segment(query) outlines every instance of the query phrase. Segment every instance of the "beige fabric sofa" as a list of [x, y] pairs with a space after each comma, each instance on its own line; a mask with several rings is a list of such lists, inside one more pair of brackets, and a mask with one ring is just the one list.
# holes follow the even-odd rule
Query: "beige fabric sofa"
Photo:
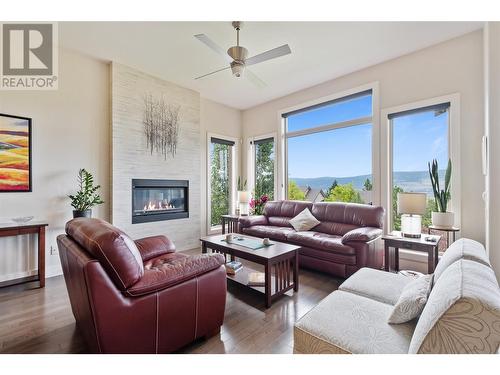
[[297, 322], [294, 329], [294, 353], [381, 353], [498, 353], [500, 342], [500, 289], [483, 246], [478, 242], [468, 239], [460, 239], [450, 246], [438, 264], [433, 277], [433, 285], [426, 306], [418, 319], [402, 324], [388, 324], [387, 319], [403, 288], [411, 279], [402, 275], [366, 268], [361, 269], [344, 282], [337, 291], [333, 292]]

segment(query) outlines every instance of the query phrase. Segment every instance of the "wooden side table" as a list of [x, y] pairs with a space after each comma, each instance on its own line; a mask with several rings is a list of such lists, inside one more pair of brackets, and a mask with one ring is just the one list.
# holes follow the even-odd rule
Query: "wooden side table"
[[[452, 227], [448, 228], [431, 225], [428, 228], [428, 234], [431, 234], [431, 231], [438, 231], [445, 232], [446, 234], [446, 247], [449, 247], [456, 239], [456, 233], [460, 231], [460, 228], [456, 227]], [[452, 239], [452, 241], [450, 241], [450, 236]]]
[[[237, 233], [239, 232], [238, 223], [240, 215], [222, 215], [222, 234], [231, 233]], [[226, 223], [227, 225], [227, 232], [226, 229]]]
[[[395, 269], [397, 273], [399, 270], [399, 249], [401, 248], [416, 251], [428, 253], [428, 274], [433, 273], [438, 261], [438, 253], [439, 241], [441, 240], [441, 236], [433, 235], [427, 235], [423, 234], [420, 238], [409, 238], [401, 236], [400, 232], [391, 232], [393, 233], [382, 236], [384, 243], [384, 263], [386, 272], [390, 270], [390, 248], [394, 247]], [[435, 242], [426, 240], [429, 237], [435, 239]]]
[[0, 283], [0, 287], [35, 281], [39, 281], [41, 289], [45, 286], [45, 227], [49, 225], [44, 222], [29, 222], [25, 223], [0, 223], [0, 237], [16, 236], [28, 234], [38, 234], [38, 271], [37, 275], [20, 278], [19, 279], [9, 280]]

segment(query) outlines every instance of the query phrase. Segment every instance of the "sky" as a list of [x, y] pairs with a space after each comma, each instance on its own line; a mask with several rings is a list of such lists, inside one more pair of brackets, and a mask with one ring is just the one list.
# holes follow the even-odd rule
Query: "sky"
[[[288, 167], [289, 177], [296, 178], [309, 178], [330, 176], [335, 177], [346, 177], [371, 174], [371, 148], [372, 136], [371, 132], [372, 124], [366, 124], [317, 133], [288, 139]], [[427, 162], [437, 157], [440, 169], [446, 168], [448, 148], [447, 141], [447, 134], [448, 112], [435, 117], [433, 111], [396, 117], [393, 121], [394, 138], [393, 161], [395, 171], [427, 171]], [[371, 96], [367, 95], [350, 100], [333, 104], [288, 117], [288, 131], [290, 132], [371, 115]]]

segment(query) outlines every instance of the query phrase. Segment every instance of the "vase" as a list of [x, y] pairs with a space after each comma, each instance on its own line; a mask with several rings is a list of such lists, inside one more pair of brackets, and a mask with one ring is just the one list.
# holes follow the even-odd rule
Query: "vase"
[[77, 210], [73, 210], [73, 218], [77, 218], [82, 217], [91, 218], [92, 216], [92, 210], [90, 209], [88, 209], [83, 211]]
[[432, 215], [432, 225], [438, 227], [445, 228], [449, 228], [453, 227], [454, 223], [454, 213], [452, 212], [435, 212], [433, 211], [431, 215]]

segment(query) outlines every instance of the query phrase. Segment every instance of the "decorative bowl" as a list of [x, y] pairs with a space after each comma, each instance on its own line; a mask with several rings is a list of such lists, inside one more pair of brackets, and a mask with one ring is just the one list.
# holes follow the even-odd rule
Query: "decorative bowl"
[[20, 217], [12, 218], [12, 222], [13, 221], [20, 224], [25, 223], [30, 221], [35, 217], [33, 216], [27, 216], [23, 217]]

